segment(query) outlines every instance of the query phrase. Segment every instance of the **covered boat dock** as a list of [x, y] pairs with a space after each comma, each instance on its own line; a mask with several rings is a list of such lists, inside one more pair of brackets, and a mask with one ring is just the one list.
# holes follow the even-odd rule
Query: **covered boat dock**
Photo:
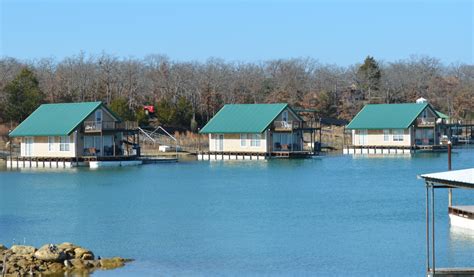
[[[425, 180], [426, 192], [426, 270], [427, 276], [474, 276], [474, 267], [470, 268], [436, 268], [435, 243], [435, 189], [474, 189], [474, 168], [442, 172], [420, 175]], [[451, 225], [459, 226], [465, 228], [471, 229], [470, 226], [474, 226], [474, 206], [452, 206], [452, 194], [449, 192], [449, 214]]]

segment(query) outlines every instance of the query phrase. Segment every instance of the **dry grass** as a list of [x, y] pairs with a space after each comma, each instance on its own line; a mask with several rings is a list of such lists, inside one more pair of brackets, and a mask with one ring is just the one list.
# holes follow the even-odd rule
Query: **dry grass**
[[[186, 132], [176, 132], [172, 135], [178, 140], [178, 145], [181, 149], [183, 151], [195, 153], [201, 149], [207, 149], [208, 145], [208, 135], [201, 135], [188, 131]], [[157, 143], [154, 144], [149, 141], [141, 141], [141, 147], [143, 155], [158, 155], [163, 153], [158, 150], [160, 145], [167, 145], [173, 147], [175, 146], [175, 142], [170, 139], [161, 140], [161, 144]]]

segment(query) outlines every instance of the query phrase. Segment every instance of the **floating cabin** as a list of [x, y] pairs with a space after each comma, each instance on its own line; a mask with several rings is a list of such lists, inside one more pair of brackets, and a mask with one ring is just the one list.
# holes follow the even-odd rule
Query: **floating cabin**
[[421, 175], [425, 182], [426, 193], [426, 264], [427, 276], [474, 276], [474, 267], [468, 268], [444, 268], [436, 267], [435, 245], [435, 189], [449, 189], [448, 200], [448, 211], [451, 227], [450, 231], [455, 232], [461, 230], [466, 230], [474, 233], [474, 205], [453, 205], [452, 193], [452, 189], [460, 190], [461, 189], [474, 189], [474, 168], [467, 169], [441, 172]]
[[[309, 127], [294, 109], [284, 102], [277, 104], [227, 104], [200, 130], [200, 134], [209, 134], [209, 152], [201, 152], [197, 155], [199, 160], [256, 160], [274, 157], [290, 158], [297, 157], [308, 157], [314, 154], [314, 136], [316, 128]], [[305, 149], [305, 136], [309, 141], [310, 149]]]
[[394, 104], [368, 104], [360, 111], [345, 128], [352, 131], [352, 144], [344, 147], [343, 154], [410, 154], [418, 150], [430, 151], [443, 150], [448, 149], [442, 140], [442, 136], [446, 131], [446, 127], [445, 123], [448, 118], [445, 114], [435, 110], [425, 99], [421, 98], [416, 103]]
[[87, 166], [94, 168], [108, 166], [121, 166], [141, 164], [143, 162], [138, 159], [140, 152], [137, 124], [133, 122], [123, 121], [106, 107], [102, 102], [84, 102], [78, 103], [43, 104], [9, 134], [10, 138], [21, 138], [20, 149], [20, 155], [15, 158], [12, 154], [6, 165], [11, 168], [40, 167], [50, 168], [63, 167]]

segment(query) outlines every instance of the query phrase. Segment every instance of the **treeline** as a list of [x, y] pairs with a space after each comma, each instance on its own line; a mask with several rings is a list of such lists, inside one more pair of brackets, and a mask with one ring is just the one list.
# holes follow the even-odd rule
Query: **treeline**
[[219, 59], [210, 59], [205, 62], [188, 62], [172, 60], [165, 56], [151, 55], [143, 59], [121, 58], [104, 53], [98, 56], [88, 56], [82, 53], [58, 61], [48, 58], [31, 61], [23, 61], [12, 58], [0, 58], [0, 121], [21, 121], [41, 103], [92, 101], [103, 101], [124, 117], [146, 122], [142, 105], [154, 105], [157, 109], [157, 116], [161, 124], [194, 129], [205, 124], [225, 103], [260, 103], [287, 102], [296, 107], [316, 109], [320, 115], [342, 119], [350, 119], [367, 103], [394, 103], [413, 102], [419, 97], [424, 97], [439, 110], [455, 118], [470, 119], [474, 117], [474, 64], [443, 64], [436, 58], [421, 56], [393, 62], [378, 61], [369, 56], [360, 64], [345, 66], [322, 64], [311, 58], [286, 59], [257, 62], [229, 62]]

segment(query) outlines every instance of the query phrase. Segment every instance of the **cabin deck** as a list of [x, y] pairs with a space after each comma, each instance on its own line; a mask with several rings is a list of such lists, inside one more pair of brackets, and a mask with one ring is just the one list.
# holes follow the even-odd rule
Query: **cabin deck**
[[411, 154], [417, 152], [440, 152], [447, 151], [447, 145], [426, 145], [404, 146], [386, 146], [364, 145], [348, 145], [343, 148], [343, 154]]
[[85, 167], [89, 166], [90, 168], [109, 166], [120, 166], [144, 164], [163, 162], [176, 162], [177, 158], [161, 157], [142, 157], [134, 155], [132, 156], [92, 156], [70, 157], [7, 157], [7, 167], [12, 169], [19, 168], [60, 168]]
[[427, 272], [427, 276], [453, 276], [451, 277], [460, 276], [473, 276], [474, 274], [474, 268], [436, 268], [434, 274], [431, 270]]
[[470, 206], [472, 205], [466, 206], [468, 205], [464, 205], [462, 206], [454, 206], [448, 207], [449, 213], [452, 214], [463, 215], [465, 218], [466, 216], [470, 219], [474, 219], [474, 205]]
[[198, 160], [262, 160], [272, 158], [306, 158], [310, 157], [314, 155], [314, 153], [309, 151], [273, 151], [269, 153], [263, 152], [202, 152], [197, 154]]

